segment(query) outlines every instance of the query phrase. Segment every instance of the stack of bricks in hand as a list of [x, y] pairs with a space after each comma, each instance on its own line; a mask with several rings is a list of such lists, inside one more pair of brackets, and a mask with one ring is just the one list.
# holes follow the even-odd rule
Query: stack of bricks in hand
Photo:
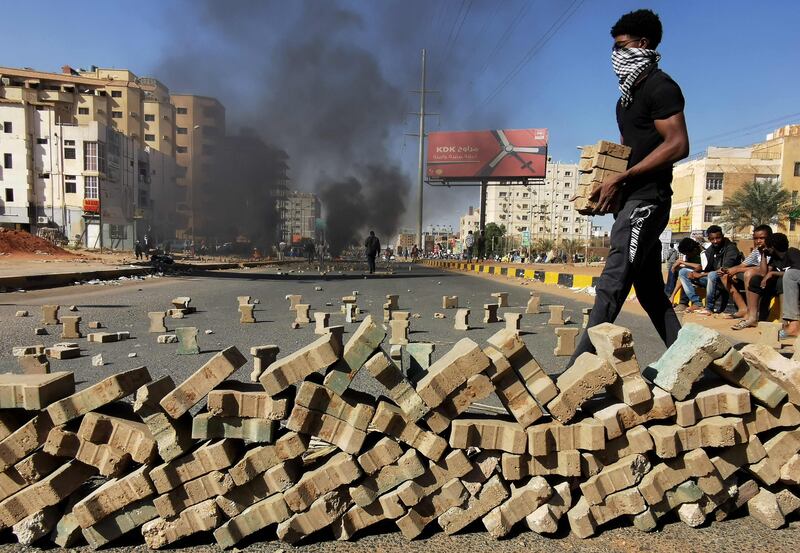
[[576, 194], [575, 207], [578, 213], [585, 215], [596, 214], [597, 205], [588, 198], [612, 175], [624, 172], [627, 168], [631, 148], [629, 147], [602, 140], [595, 144], [581, 147], [581, 157], [579, 165], [580, 177], [578, 190]]
[[[325, 529], [313, 539], [351, 540], [370, 525], [391, 520], [407, 540], [433, 526], [451, 535], [475, 523], [497, 538], [525, 530], [549, 535], [567, 527], [581, 539], [594, 535], [610, 520], [647, 532], [671, 520], [693, 526], [721, 520], [740, 510], [771, 528], [780, 528], [800, 505], [795, 489], [800, 479], [800, 364], [765, 345], [749, 345], [738, 351], [715, 331], [691, 323], [683, 327], [677, 340], [658, 361], [641, 371], [629, 330], [607, 323], [588, 330], [597, 354], [586, 353], [553, 381], [513, 329], [501, 329], [482, 346], [466, 337], [432, 363], [417, 368], [409, 379], [386, 353], [386, 331], [368, 315], [344, 345], [341, 332], [327, 332], [303, 348], [279, 358], [276, 346], [256, 347], [259, 364], [250, 383], [235, 381], [235, 373], [248, 362], [235, 346], [221, 351], [177, 386], [169, 376], [153, 381], [145, 367], [123, 372], [76, 392], [72, 372], [1, 376], [0, 386], [0, 527], [10, 528], [21, 543], [104, 546], [127, 534], [140, 535], [149, 548], [160, 548], [200, 532], [227, 549], [253, 534], [295, 543]], [[381, 383], [389, 393], [378, 400], [349, 388], [358, 372]], [[491, 418], [474, 413], [490, 394], [496, 394], [502, 405]]]

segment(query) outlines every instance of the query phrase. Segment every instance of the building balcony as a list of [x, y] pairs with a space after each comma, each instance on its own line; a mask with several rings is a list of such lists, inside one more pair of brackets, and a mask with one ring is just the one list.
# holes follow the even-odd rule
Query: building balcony
[[38, 90], [38, 97], [40, 101], [74, 103], [74, 94], [70, 92], [59, 91], [55, 90]]

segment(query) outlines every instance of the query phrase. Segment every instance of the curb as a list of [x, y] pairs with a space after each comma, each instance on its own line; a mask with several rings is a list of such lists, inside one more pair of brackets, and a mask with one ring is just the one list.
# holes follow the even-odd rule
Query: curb
[[580, 288], [597, 285], [601, 277], [589, 275], [546, 271], [498, 266], [464, 262], [457, 262], [434, 260], [423, 260], [421, 264], [448, 270], [454, 270], [512, 277], [524, 278], [547, 284], [556, 284], [571, 288], [576, 287]]

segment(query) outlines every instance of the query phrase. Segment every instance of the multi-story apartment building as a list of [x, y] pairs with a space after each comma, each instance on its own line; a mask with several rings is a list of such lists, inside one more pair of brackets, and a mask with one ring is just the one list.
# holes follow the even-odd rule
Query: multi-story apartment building
[[321, 204], [317, 196], [313, 193], [294, 191], [289, 191], [285, 198], [286, 211], [285, 222], [285, 241], [290, 244], [297, 244], [306, 237], [317, 242], [320, 238], [318, 234], [317, 221], [321, 215]]
[[541, 239], [551, 239], [559, 242], [563, 239], [575, 239], [588, 240], [590, 231], [589, 217], [578, 214], [570, 200], [578, 186], [578, 165], [548, 161], [544, 185], [490, 185], [487, 190], [485, 223], [494, 223], [505, 226], [507, 235], [511, 237], [519, 237], [522, 247]]
[[475, 234], [479, 233], [480, 227], [480, 209], [477, 209], [472, 206], [469, 206], [467, 213], [459, 219], [459, 238], [462, 243], [470, 230]]
[[154, 79], [139, 79], [129, 71], [100, 69], [78, 72], [65, 66], [61, 74], [22, 69], [0, 68], [0, 118], [4, 129], [0, 136], [0, 151], [4, 158], [0, 187], [12, 190], [4, 193], [0, 224], [10, 224], [33, 231], [40, 227], [58, 227], [69, 240], [79, 235], [86, 245], [127, 248], [147, 236], [155, 241], [174, 237], [174, 229], [171, 225], [177, 169], [171, 145], [174, 141], [173, 117], [166, 87]]

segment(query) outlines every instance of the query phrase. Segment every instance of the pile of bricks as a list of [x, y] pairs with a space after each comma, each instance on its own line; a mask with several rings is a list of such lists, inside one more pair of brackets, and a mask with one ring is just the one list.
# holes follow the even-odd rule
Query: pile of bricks
[[609, 177], [627, 171], [628, 159], [631, 151], [629, 147], [602, 140], [595, 144], [581, 147], [581, 158], [579, 164], [580, 177], [578, 190], [575, 196], [575, 207], [578, 213], [585, 215], [600, 214], [597, 210], [597, 204], [589, 199]]
[[[419, 366], [406, 375], [384, 350], [387, 331], [368, 314], [344, 344], [340, 327], [333, 327], [305, 347], [281, 358], [275, 345], [253, 347], [254, 366], [249, 383], [230, 379], [248, 360], [233, 346], [218, 353], [178, 386], [169, 376], [153, 381], [144, 366], [116, 375], [76, 392], [72, 372], [0, 376], [0, 523], [25, 544], [51, 542], [67, 548], [85, 541], [95, 549], [130, 533], [141, 534], [148, 547], [159, 549], [195, 533], [210, 533], [221, 548], [230, 548], [254, 533], [294, 543], [323, 530], [336, 539], [348, 540], [379, 521], [393, 521], [406, 539], [415, 539], [430, 525], [450, 534], [480, 524], [496, 539], [521, 530], [550, 535], [567, 526], [581, 539], [594, 535], [603, 524], [619, 518], [646, 533], [675, 518], [692, 527], [724, 519], [740, 508], [770, 528], [780, 528], [800, 504], [794, 490], [800, 479], [800, 363], [761, 343], [736, 350], [715, 331], [689, 323], [660, 360], [640, 371], [629, 330], [607, 323], [587, 330], [597, 353], [585, 355], [553, 381], [512, 328], [499, 331], [482, 346], [466, 337], [430, 364], [431, 349], [414, 353]], [[359, 371], [383, 384], [387, 394], [376, 399], [349, 388]], [[477, 416], [470, 407], [495, 394], [502, 408], [495, 416]]]

